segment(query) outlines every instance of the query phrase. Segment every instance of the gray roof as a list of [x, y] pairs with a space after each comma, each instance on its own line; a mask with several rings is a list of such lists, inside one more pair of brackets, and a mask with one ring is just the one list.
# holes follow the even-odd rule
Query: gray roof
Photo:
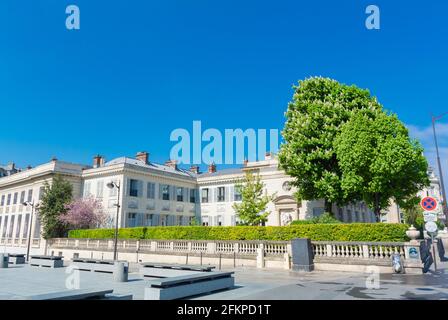
[[163, 172], [167, 172], [178, 175], [192, 177], [196, 177], [197, 175], [191, 171], [180, 168], [179, 167], [176, 169], [172, 167], [152, 162], [146, 163], [140, 160], [135, 159], [126, 157], [120, 157], [105, 163], [104, 167], [105, 166], [110, 166], [120, 164], [127, 164], [136, 166], [148, 169], [151, 169]]
[[230, 168], [226, 169], [223, 169], [215, 171], [217, 172], [211, 173], [207, 172], [199, 174], [198, 177], [199, 178], [214, 177], [219, 176], [236, 174], [240, 174], [243, 172], [242, 169], [243, 168]]

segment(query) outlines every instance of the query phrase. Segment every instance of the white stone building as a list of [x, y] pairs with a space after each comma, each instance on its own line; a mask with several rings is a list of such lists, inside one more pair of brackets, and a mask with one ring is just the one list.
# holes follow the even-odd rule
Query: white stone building
[[[50, 184], [55, 175], [60, 175], [72, 183], [75, 198], [84, 197], [93, 197], [101, 201], [103, 208], [110, 218], [107, 227], [114, 227], [118, 200], [119, 204], [118, 221], [120, 227], [190, 225], [194, 219], [207, 226], [230, 226], [238, 224], [238, 219], [233, 208], [233, 203], [241, 201], [241, 196], [235, 187], [244, 177], [248, 170], [259, 174], [265, 186], [265, 192], [275, 197], [268, 205], [269, 214], [267, 225], [287, 225], [290, 221], [308, 219], [318, 216], [324, 212], [324, 201], [302, 201], [298, 203], [294, 197], [295, 190], [289, 184], [291, 178], [278, 169], [278, 160], [269, 154], [261, 161], [246, 163], [240, 168], [217, 170], [215, 165], [210, 165], [205, 173], [199, 172], [199, 167], [193, 165], [188, 171], [178, 167], [175, 161], [168, 161], [163, 165], [150, 162], [148, 152], [139, 152], [135, 158], [122, 157], [107, 162], [102, 156], [95, 156], [92, 166], [74, 164], [53, 159], [48, 163], [11, 174], [0, 178], [0, 244], [24, 246], [28, 237], [30, 220], [31, 208], [22, 204], [26, 201], [37, 203], [40, 199], [45, 180]], [[374, 215], [363, 203], [339, 208], [333, 207], [338, 219], [348, 222], [374, 222]], [[31, 232], [34, 243], [40, 242], [40, 223], [37, 215], [35, 215]], [[106, 187], [110, 182], [114, 182], [121, 189]]]

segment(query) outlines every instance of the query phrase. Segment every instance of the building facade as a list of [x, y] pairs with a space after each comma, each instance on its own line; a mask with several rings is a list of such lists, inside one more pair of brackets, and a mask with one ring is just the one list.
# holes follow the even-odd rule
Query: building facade
[[[134, 158], [122, 157], [107, 162], [102, 156], [95, 156], [91, 166], [65, 162], [53, 159], [48, 163], [21, 171], [14, 172], [0, 178], [0, 244], [24, 245], [30, 231], [31, 207], [23, 204], [27, 201], [37, 204], [41, 198], [45, 182], [51, 184], [54, 177], [59, 174], [73, 185], [73, 198], [94, 198], [101, 202], [104, 212], [110, 217], [104, 227], [114, 227], [117, 214], [119, 227], [154, 226], [185, 226], [194, 223], [210, 226], [233, 226], [240, 223], [232, 205], [241, 202], [241, 195], [237, 188], [248, 171], [258, 174], [265, 187], [265, 193], [273, 196], [273, 200], [268, 204], [267, 209], [270, 213], [266, 225], [276, 226], [287, 225], [294, 220], [304, 220], [319, 216], [324, 212], [324, 204], [322, 200], [297, 202], [294, 196], [295, 189], [291, 185], [291, 178], [278, 168], [278, 159], [268, 153], [263, 161], [247, 162], [240, 168], [217, 170], [215, 165], [208, 166], [207, 172], [201, 173], [196, 165], [187, 170], [178, 167], [175, 161], [168, 161], [164, 164], [151, 163], [147, 152], [139, 152]], [[375, 222], [374, 215], [362, 202], [341, 208], [334, 206], [334, 212], [339, 220], [347, 222]], [[37, 213], [33, 221], [31, 233], [33, 241], [40, 242], [40, 223]]]

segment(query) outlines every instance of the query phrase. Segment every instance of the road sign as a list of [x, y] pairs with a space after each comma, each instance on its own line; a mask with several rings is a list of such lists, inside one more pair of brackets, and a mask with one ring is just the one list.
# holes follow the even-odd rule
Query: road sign
[[437, 221], [437, 214], [434, 212], [428, 211], [424, 211], [426, 212], [423, 212], [424, 221], [426, 222], [430, 222], [430, 221], [434, 222]]
[[427, 232], [432, 233], [436, 232], [438, 229], [438, 228], [435, 222], [428, 222], [425, 224], [425, 228]]
[[426, 197], [421, 200], [420, 204], [424, 211], [434, 211], [437, 209], [438, 205], [438, 200], [433, 197]]

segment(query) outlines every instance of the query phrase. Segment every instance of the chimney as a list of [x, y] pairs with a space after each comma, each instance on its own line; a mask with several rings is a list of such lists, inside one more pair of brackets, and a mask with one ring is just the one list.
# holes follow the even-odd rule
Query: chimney
[[27, 170], [31, 170], [32, 168], [31, 164], [30, 166], [29, 164], [27, 167]]
[[214, 173], [218, 170], [216, 170], [216, 166], [215, 163], [213, 163], [209, 165], [208, 168], [208, 173]]
[[177, 161], [175, 160], [170, 160], [172, 159], [168, 160], [165, 163], [165, 165], [175, 169], [176, 171], [177, 169]]
[[138, 152], [136, 155], [136, 160], [139, 160], [145, 163], [145, 164], [149, 164], [149, 153], [145, 151], [141, 151], [143, 152]]
[[93, 168], [98, 168], [103, 166], [104, 164], [104, 157], [100, 155], [96, 155], [93, 159]]
[[190, 167], [190, 172], [197, 174], [201, 173], [200, 172], [200, 170], [199, 166], [195, 165]]
[[51, 160], [52, 162], [56, 162], [58, 160], [56, 156], [53, 156]]
[[243, 163], [244, 166], [247, 166], [248, 162], [248, 159], [246, 158]]

